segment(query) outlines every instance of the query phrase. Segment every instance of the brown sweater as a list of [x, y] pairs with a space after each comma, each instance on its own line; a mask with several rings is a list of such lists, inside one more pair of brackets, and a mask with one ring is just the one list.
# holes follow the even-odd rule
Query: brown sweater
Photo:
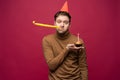
[[[72, 44], [76, 42], [77, 41], [77, 37], [69, 33], [69, 31], [65, 32], [67, 33], [60, 35], [62, 34], [55, 33], [57, 34], [52, 34], [44, 37], [43, 40], [43, 47], [44, 55], [50, 71], [49, 72], [49, 80], [88, 80], [88, 73], [86, 60], [86, 56], [85, 49], [81, 49], [78, 53], [78, 51], [70, 51], [66, 49], [66, 45], [68, 44]], [[82, 41], [83, 42], [81, 38], [80, 41]], [[84, 47], [84, 42], [83, 45]]]

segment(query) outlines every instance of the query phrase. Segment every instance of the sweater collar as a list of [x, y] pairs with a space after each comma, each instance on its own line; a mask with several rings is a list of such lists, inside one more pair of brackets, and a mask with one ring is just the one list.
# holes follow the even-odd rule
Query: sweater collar
[[63, 33], [58, 33], [56, 30], [56, 37], [59, 39], [63, 40], [69, 38], [71, 34], [70, 33], [68, 29], [67, 31]]

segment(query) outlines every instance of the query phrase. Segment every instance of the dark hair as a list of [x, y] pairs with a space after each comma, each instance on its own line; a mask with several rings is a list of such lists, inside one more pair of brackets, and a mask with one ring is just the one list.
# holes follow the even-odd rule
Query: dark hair
[[68, 17], [69, 18], [69, 22], [71, 22], [71, 16], [68, 12], [64, 11], [59, 11], [54, 15], [54, 19], [56, 22], [56, 18], [60, 15], [63, 15]]

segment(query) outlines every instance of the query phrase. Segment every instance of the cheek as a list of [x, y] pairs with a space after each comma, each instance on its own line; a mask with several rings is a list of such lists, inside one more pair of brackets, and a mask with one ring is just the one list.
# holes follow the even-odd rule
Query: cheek
[[55, 23], [55, 25], [60, 26], [60, 24], [59, 23]]
[[66, 30], [69, 28], [69, 25], [68, 25], [64, 27]]

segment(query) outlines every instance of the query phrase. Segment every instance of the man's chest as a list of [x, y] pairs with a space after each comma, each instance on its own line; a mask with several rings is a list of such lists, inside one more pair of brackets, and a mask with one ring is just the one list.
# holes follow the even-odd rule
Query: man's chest
[[75, 42], [75, 40], [67, 39], [69, 40], [60, 40], [54, 39], [51, 43], [52, 50], [55, 56], [57, 56], [59, 54], [66, 48], [67, 44], [74, 44]]

